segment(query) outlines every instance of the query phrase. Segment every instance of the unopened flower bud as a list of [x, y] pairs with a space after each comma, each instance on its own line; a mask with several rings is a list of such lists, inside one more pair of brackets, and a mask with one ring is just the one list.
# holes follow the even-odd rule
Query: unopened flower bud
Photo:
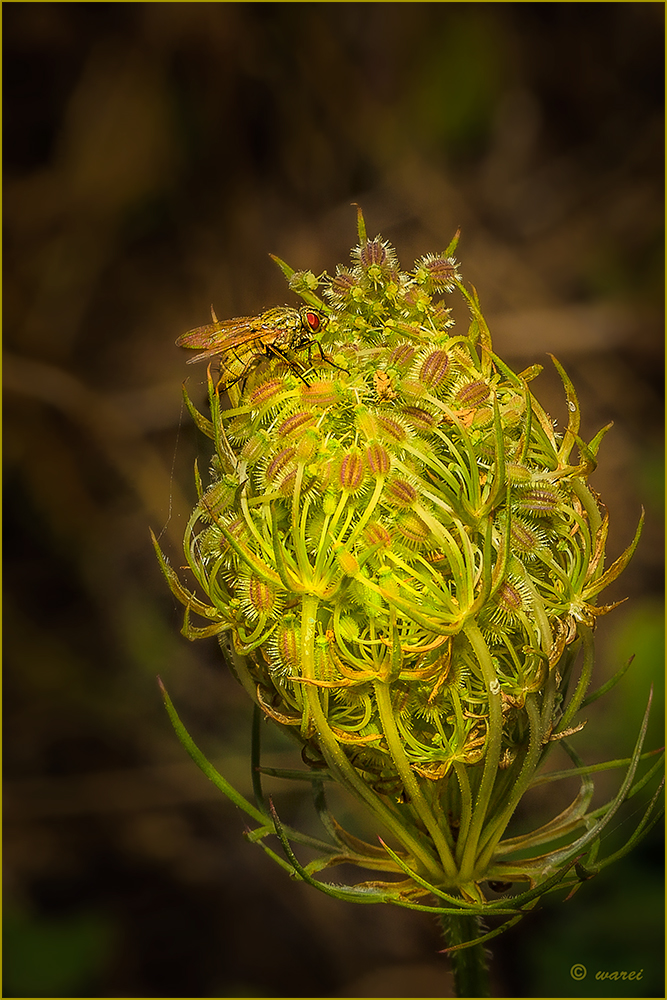
[[533, 526], [528, 524], [517, 517], [513, 517], [511, 522], [510, 535], [512, 550], [519, 555], [530, 556], [536, 553], [543, 543], [538, 530]]
[[327, 408], [336, 405], [341, 398], [340, 390], [335, 383], [327, 380], [323, 380], [301, 385], [301, 402], [306, 407], [314, 407]]
[[417, 353], [417, 349], [412, 345], [408, 343], [403, 343], [394, 348], [391, 352], [389, 358], [390, 364], [400, 368], [407, 368], [414, 358]]
[[401, 408], [401, 413], [406, 417], [416, 430], [421, 431], [430, 431], [437, 423], [436, 419], [432, 414], [420, 407], [416, 406], [406, 406]]
[[456, 261], [453, 257], [438, 256], [429, 254], [417, 263], [415, 271], [416, 280], [435, 290], [442, 291], [452, 291], [461, 279]]
[[[573, 735], [593, 662], [592, 633], [596, 618], [612, 608], [595, 603], [603, 586], [615, 579], [632, 554], [640, 532], [622, 556], [605, 565], [606, 512], [586, 481], [604, 432], [587, 445], [579, 439], [579, 409], [570, 379], [555, 362], [566, 392], [568, 426], [557, 435], [527, 386], [533, 371], [516, 376], [493, 352], [476, 293], [462, 285], [454, 253], [458, 233], [443, 253], [425, 255], [410, 272], [400, 270], [393, 247], [379, 237], [369, 240], [360, 210], [357, 249], [332, 280], [277, 263], [308, 305], [271, 309], [255, 319], [261, 340], [242, 342], [209, 379], [210, 414], [198, 422], [218, 448], [211, 481], [188, 520], [184, 549], [191, 574], [183, 584], [160, 552], [163, 571], [176, 597], [188, 608], [183, 630], [188, 639], [219, 634], [258, 709], [301, 741], [305, 766], [327, 769], [318, 776], [339, 781], [383, 823], [397, 845], [387, 856], [336, 830], [339, 848], [370, 869], [391, 870], [391, 881], [366, 887], [375, 897], [410, 906], [428, 891], [448, 922], [457, 915], [520, 913], [537, 900], [542, 882], [565, 889], [577, 880], [572, 865], [604, 841], [599, 832], [622, 800], [589, 811], [590, 774], [583, 774], [574, 825], [571, 806], [545, 826], [558, 852], [546, 858], [543, 831], [504, 835], [524, 791], [532, 787], [548, 741]], [[265, 813], [257, 774], [254, 840], [277, 832], [294, 872], [310, 881], [335, 857], [316, 858], [304, 871], [286, 843], [299, 835]], [[456, 287], [474, 319], [467, 333], [450, 337], [451, 313], [431, 297]], [[531, 884], [500, 909], [486, 906], [486, 886], [507, 877]], [[632, 788], [646, 756], [638, 741], [625, 785]], [[181, 343], [199, 348], [210, 344], [210, 329], [191, 331]], [[321, 282], [331, 307], [322, 311], [315, 291]], [[202, 586], [206, 602], [190, 591], [192, 579]], [[313, 790], [322, 813], [319, 778]]]
[[388, 549], [391, 545], [391, 536], [388, 530], [381, 524], [377, 522], [371, 522], [364, 528], [364, 538], [370, 546], [379, 545]]
[[245, 598], [244, 605], [252, 619], [259, 617], [270, 617], [279, 612], [283, 603], [274, 586], [254, 576], [246, 578], [241, 578], [239, 582], [239, 591]]
[[241, 450], [241, 455], [242, 459], [250, 463], [255, 464], [267, 454], [271, 447], [271, 439], [267, 432], [261, 428], [254, 436], [250, 437]]
[[317, 453], [320, 441], [320, 437], [316, 430], [308, 427], [298, 440], [296, 456], [297, 460], [306, 463], [312, 460]]
[[265, 472], [265, 477], [268, 482], [276, 482], [286, 470], [296, 453], [296, 447], [287, 447], [280, 450], [272, 459], [267, 466]]
[[204, 515], [214, 519], [229, 508], [232, 504], [236, 495], [238, 488], [238, 483], [231, 477], [225, 477], [211, 486], [203, 495], [199, 503]]
[[503, 580], [496, 593], [495, 598], [497, 604], [509, 612], [513, 613], [519, 611], [522, 607], [523, 602], [520, 591], [511, 583], [507, 580]]
[[398, 418], [384, 414], [376, 414], [378, 434], [387, 440], [400, 443], [406, 440], [408, 436], [407, 431]]
[[351, 553], [343, 549], [341, 549], [336, 555], [336, 559], [344, 574], [351, 577], [355, 576], [359, 571], [360, 568], [359, 563], [355, 556]]
[[273, 635], [269, 649], [273, 667], [277, 672], [292, 676], [298, 675], [301, 661], [300, 646], [300, 629], [297, 624], [297, 620], [293, 614], [287, 614], [283, 618], [281, 623]]
[[277, 430], [278, 437], [283, 438], [287, 438], [301, 433], [310, 425], [315, 422], [315, 414], [305, 411], [293, 414], [281, 423]]
[[430, 537], [430, 529], [419, 516], [411, 512], [407, 512], [399, 516], [396, 521], [396, 527], [400, 534], [410, 543], [417, 545], [423, 544]]
[[448, 352], [444, 350], [436, 350], [427, 355], [422, 364], [420, 370], [420, 379], [429, 386], [437, 388], [445, 382], [450, 364], [450, 358]]
[[403, 480], [395, 479], [397, 480], [390, 480], [385, 486], [385, 495], [390, 502], [397, 507], [409, 507], [413, 505], [417, 498], [417, 490], [409, 483]]
[[277, 377], [263, 382], [250, 392], [248, 399], [249, 405], [254, 409], [261, 409], [268, 403], [273, 400], [285, 390], [285, 380]]
[[490, 391], [488, 384], [482, 380], [478, 380], [464, 384], [456, 393], [455, 398], [456, 402], [463, 406], [470, 407], [474, 407], [478, 406], [488, 398]]
[[349, 269], [340, 268], [335, 277], [330, 280], [328, 291], [329, 297], [333, 299], [339, 299], [343, 300], [352, 293], [357, 286], [359, 279]]
[[306, 292], [313, 292], [318, 288], [319, 282], [317, 278], [311, 270], [304, 271], [295, 271], [289, 279], [289, 286], [291, 290], [298, 294]]
[[364, 466], [361, 455], [356, 449], [345, 454], [340, 461], [339, 476], [339, 482], [342, 489], [352, 493], [357, 491], [361, 485], [365, 476]]
[[363, 269], [367, 271], [374, 266], [382, 271], [388, 271], [392, 269], [396, 262], [396, 256], [394, 251], [390, 244], [382, 239], [378, 236], [361, 244], [354, 253]]
[[388, 473], [391, 466], [391, 460], [390, 455], [386, 448], [378, 442], [373, 442], [365, 449], [365, 457], [369, 470], [374, 477], [384, 476]]
[[525, 490], [518, 494], [518, 508], [523, 511], [539, 515], [547, 515], [553, 513], [558, 509], [560, 502], [558, 491], [555, 487], [549, 486], [544, 486]]

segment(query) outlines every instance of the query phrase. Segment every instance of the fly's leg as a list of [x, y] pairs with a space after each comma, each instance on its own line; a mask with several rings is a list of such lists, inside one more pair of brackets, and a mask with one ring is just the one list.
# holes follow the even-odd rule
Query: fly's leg
[[300, 362], [296, 359], [292, 360], [279, 348], [272, 344], [265, 345], [267, 355], [272, 353], [286, 363], [290, 369], [306, 386], [308, 382], [298, 369], [299, 368], [304, 369]]
[[312, 367], [312, 358], [311, 354], [313, 345], [317, 346], [320, 354], [320, 360], [327, 363], [332, 367], [347, 374], [349, 374], [348, 370], [335, 364], [331, 358], [325, 353], [319, 341], [310, 341], [308, 345], [309, 363]]

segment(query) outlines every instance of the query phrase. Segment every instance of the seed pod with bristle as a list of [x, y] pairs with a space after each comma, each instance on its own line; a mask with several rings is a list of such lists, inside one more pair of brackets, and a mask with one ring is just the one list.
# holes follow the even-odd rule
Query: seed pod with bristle
[[461, 279], [455, 258], [437, 255], [428, 254], [415, 264], [415, 272], [416, 280], [427, 287], [435, 290], [452, 292]]

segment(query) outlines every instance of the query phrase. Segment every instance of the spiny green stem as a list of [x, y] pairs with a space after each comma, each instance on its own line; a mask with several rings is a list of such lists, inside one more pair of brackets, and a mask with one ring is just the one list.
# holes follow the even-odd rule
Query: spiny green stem
[[[452, 966], [454, 981], [455, 996], [461, 998], [490, 998], [486, 952], [483, 944], [476, 944], [469, 947], [450, 952], [448, 956]], [[441, 915], [441, 922], [447, 947], [453, 947], [475, 939], [482, 934], [479, 916], [467, 915]]]

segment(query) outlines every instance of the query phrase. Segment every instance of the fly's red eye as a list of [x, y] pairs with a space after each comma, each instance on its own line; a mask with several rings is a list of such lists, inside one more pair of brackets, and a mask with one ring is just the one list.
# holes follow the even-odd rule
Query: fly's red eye
[[318, 314], [313, 312], [306, 312], [306, 320], [308, 325], [313, 332], [316, 332], [320, 327], [320, 318]]

